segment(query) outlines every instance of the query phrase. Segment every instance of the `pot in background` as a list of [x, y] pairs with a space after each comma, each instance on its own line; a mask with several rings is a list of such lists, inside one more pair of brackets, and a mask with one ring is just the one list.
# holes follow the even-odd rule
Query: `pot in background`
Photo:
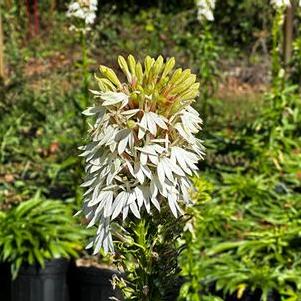
[[1, 286], [0, 293], [0, 300], [3, 301], [9, 301], [11, 300], [11, 296], [10, 292], [11, 288], [11, 280], [10, 265], [6, 263], [0, 263], [0, 282]]
[[44, 270], [39, 264], [31, 265], [23, 265], [20, 269], [17, 278], [11, 283], [11, 301], [68, 301], [66, 281], [66, 273], [69, 262], [64, 259], [55, 259], [50, 261], [46, 261]]
[[68, 273], [68, 282], [70, 301], [108, 301], [110, 297], [115, 297], [122, 301], [122, 295], [120, 291], [116, 289], [114, 291], [111, 281], [114, 274], [121, 275], [118, 271], [108, 268], [103, 268], [96, 266], [78, 266], [74, 262], [70, 267]]

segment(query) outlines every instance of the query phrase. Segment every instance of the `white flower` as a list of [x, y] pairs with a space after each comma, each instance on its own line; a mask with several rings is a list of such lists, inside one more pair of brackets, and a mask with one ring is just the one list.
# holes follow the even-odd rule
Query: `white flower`
[[199, 21], [203, 21], [205, 19], [209, 21], [213, 21], [214, 19], [213, 11], [215, 8], [216, 0], [198, 0], [196, 1], [197, 11], [197, 17]]
[[125, 220], [129, 214], [139, 219], [144, 211], [150, 215], [153, 209], [160, 211], [162, 204], [167, 204], [175, 218], [183, 214], [184, 206], [191, 203], [189, 192], [191, 188], [190, 176], [197, 171], [198, 160], [203, 157], [204, 151], [201, 141], [194, 136], [201, 128], [202, 121], [198, 113], [189, 105], [198, 94], [199, 84], [195, 82], [196, 77], [188, 70], [177, 69], [173, 71], [175, 63], [173, 57], [164, 63], [162, 56], [156, 60], [149, 57], [145, 58], [144, 67], [130, 55], [127, 63], [124, 58], [119, 57], [118, 62], [129, 81], [122, 84], [112, 70], [103, 66], [99, 67], [103, 77], [97, 78], [101, 91], [91, 91], [95, 97], [95, 105], [82, 112], [88, 116], [94, 116], [95, 120], [91, 134], [91, 142], [81, 148], [86, 164], [86, 178], [82, 186], [87, 188], [84, 197], [83, 211], [89, 222], [89, 227], [97, 225], [98, 229], [96, 237], [88, 247], [93, 247], [96, 254], [102, 246], [106, 252], [114, 250], [111, 232], [111, 221]]
[[290, 0], [271, 0], [271, 4], [276, 8], [280, 8], [284, 7], [291, 6], [291, 4]]
[[68, 8], [67, 15], [69, 17], [73, 17], [78, 18], [84, 20], [86, 25], [90, 25], [94, 23], [95, 21], [97, 9], [98, 1], [96, 0], [78, 0], [70, 3]]

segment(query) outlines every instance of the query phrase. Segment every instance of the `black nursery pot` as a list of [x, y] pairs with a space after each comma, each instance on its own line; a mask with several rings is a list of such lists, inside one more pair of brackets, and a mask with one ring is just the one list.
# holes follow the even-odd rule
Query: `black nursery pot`
[[74, 263], [70, 265], [68, 273], [68, 282], [70, 301], [106, 301], [110, 300], [110, 297], [115, 297], [122, 301], [122, 297], [121, 292], [112, 288], [111, 280], [114, 274], [120, 275], [120, 273], [116, 271], [110, 269], [91, 266], [88, 267], [84, 266], [78, 266]]
[[67, 294], [66, 281], [66, 273], [69, 262], [63, 259], [54, 259], [56, 260], [49, 261], [45, 263], [45, 267], [43, 270], [38, 264], [32, 265], [24, 265], [21, 267], [17, 277], [12, 283], [11, 288], [11, 301], [66, 301], [67, 299], [66, 292]]
[[10, 290], [11, 284], [11, 280], [10, 265], [6, 263], [0, 263], [0, 288], [1, 286], [0, 293], [0, 300], [3, 301], [10, 301], [11, 299]]
[[181, 287], [185, 282], [185, 278], [181, 277], [178, 277], [173, 284], [173, 286], [167, 290], [165, 295], [163, 299], [163, 301], [173, 301], [177, 300], [178, 297], [180, 292]]

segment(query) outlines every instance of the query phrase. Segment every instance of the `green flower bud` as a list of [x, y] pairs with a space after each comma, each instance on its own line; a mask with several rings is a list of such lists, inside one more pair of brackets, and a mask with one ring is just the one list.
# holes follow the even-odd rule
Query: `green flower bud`
[[126, 61], [122, 56], [118, 56], [118, 63], [121, 69], [124, 73], [126, 76], [128, 81], [131, 82], [132, 78], [132, 76], [131, 75]]
[[175, 83], [181, 76], [182, 72], [182, 68], [180, 68], [176, 69], [176, 70], [169, 81], [170, 86], [171, 85]]
[[150, 70], [155, 61], [154, 59], [148, 56], [145, 58], [144, 65], [145, 71], [144, 73], [147, 78], [149, 75]]
[[163, 79], [171, 72], [175, 65], [175, 58], [174, 57], [170, 58], [166, 63], [162, 74], [162, 79]]
[[105, 86], [106, 85], [109, 89], [109, 90], [114, 91], [116, 90], [116, 88], [112, 83], [111, 81], [105, 78], [102, 78], [101, 80]]
[[127, 123], [128, 128], [132, 129], [136, 127], [136, 122], [132, 120], [128, 120]]
[[115, 87], [111, 84], [113, 87], [113, 89], [108, 86], [104, 81], [106, 79], [97, 77], [97, 75], [94, 75], [94, 76], [98, 83], [99, 88], [102, 92], [113, 91], [115, 90]]
[[190, 69], [185, 69], [187, 70], [184, 70], [179, 78], [172, 84], [177, 85], [178, 85], [183, 82], [190, 77], [191, 73]]
[[192, 89], [192, 87], [185, 91], [181, 94], [179, 96], [182, 100], [186, 100], [193, 99], [197, 96], [199, 95], [199, 83], [197, 83], [193, 85], [194, 87], [194, 85], [198, 87], [197, 89], [195, 88]]
[[195, 83], [196, 79], [196, 75], [192, 74], [194, 75], [191, 75], [185, 80], [170, 91], [171, 94], [177, 94], [181, 93], [186, 90], [189, 89], [190, 91], [192, 83]]
[[122, 86], [114, 71], [112, 69], [102, 65], [100, 65], [99, 69], [103, 76], [107, 78], [114, 84], [119, 88]]
[[133, 77], [134, 76], [136, 75], [136, 70], [135, 72], [136, 66], [136, 62], [133, 56], [131, 55], [129, 55], [128, 58], [128, 64], [130, 71]]
[[152, 69], [153, 76], [158, 76], [160, 72], [161, 72], [164, 67], [164, 60], [162, 56], [159, 56], [155, 62]]
[[137, 79], [139, 84], [141, 84], [143, 80], [143, 71], [142, 66], [140, 62], [137, 62], [135, 71]]

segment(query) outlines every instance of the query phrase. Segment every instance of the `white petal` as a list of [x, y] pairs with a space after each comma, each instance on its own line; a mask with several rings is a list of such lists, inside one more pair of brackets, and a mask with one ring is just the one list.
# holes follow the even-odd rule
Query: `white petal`
[[169, 206], [174, 216], [177, 218], [178, 216], [177, 208], [176, 204], [177, 202], [177, 198], [175, 194], [170, 193], [169, 195], [168, 193], [168, 200]]
[[138, 209], [138, 207], [135, 201], [133, 202], [129, 205], [132, 212], [136, 217], [140, 219], [141, 218], [140, 213]]
[[138, 138], [140, 141], [144, 136], [146, 134], [146, 130], [144, 129], [140, 126], [139, 125]]
[[157, 127], [155, 122], [151, 116], [151, 114], [149, 113], [145, 113], [145, 116], [147, 120], [147, 127], [149, 131], [150, 131], [152, 135], [156, 136], [157, 132]]
[[118, 147], [118, 154], [121, 155], [125, 150], [127, 146], [128, 142], [128, 137], [125, 138], [119, 142]]
[[104, 209], [104, 217], [108, 217], [111, 216], [112, 212], [112, 206], [113, 196], [113, 192], [110, 192], [106, 201], [106, 203]]
[[112, 209], [112, 215], [111, 219], [114, 220], [121, 212], [127, 201], [127, 198], [128, 196], [126, 192], [122, 191], [117, 196], [114, 201]]
[[177, 163], [178, 162], [183, 171], [185, 171], [187, 174], [192, 175], [191, 170], [187, 167], [185, 159], [183, 156], [182, 152], [181, 154], [181, 149], [177, 147], [173, 147], [171, 151], [171, 159], [174, 163], [176, 159]]
[[104, 106], [114, 105], [120, 103], [128, 102], [128, 95], [125, 94], [121, 92], [113, 92], [109, 91], [102, 94], [101, 99], [105, 101], [101, 104]]
[[161, 185], [164, 186], [165, 178], [165, 174], [163, 165], [161, 161], [160, 160], [157, 166], [157, 172], [159, 180]]
[[136, 186], [138, 187], [135, 187], [134, 191], [136, 195], [136, 198], [138, 203], [138, 207], [141, 208], [143, 204], [144, 200], [143, 192], [140, 186]]
[[131, 109], [133, 110], [129, 110], [121, 112], [121, 114], [127, 117], [128, 119], [132, 117], [137, 114], [140, 110], [141, 109]]
[[152, 175], [151, 171], [147, 165], [142, 165], [141, 163], [140, 167], [143, 173], [150, 179], [152, 179]]
[[148, 157], [147, 154], [146, 154], [142, 152], [140, 154], [140, 162], [144, 165], [148, 164], [147, 163], [147, 161]]
[[174, 181], [174, 179], [171, 169], [169, 165], [169, 163], [166, 159], [168, 158], [162, 158], [160, 161], [160, 162], [164, 169], [164, 172], [167, 178], [172, 182]]
[[153, 156], [154, 155], [149, 155], [148, 157], [151, 163], [154, 163], [152, 164], [157, 165], [159, 160], [157, 155]]
[[180, 176], [183, 176], [184, 178], [185, 174], [181, 168], [175, 163], [172, 160], [168, 159], [168, 162], [171, 169], [174, 173]]
[[141, 184], [143, 184], [145, 180], [145, 176], [141, 168], [141, 164], [140, 164], [136, 162], [134, 165], [134, 172], [135, 176]]
[[162, 128], [163, 129], [168, 130], [168, 128], [166, 124], [162, 118], [158, 115], [152, 112], [150, 112], [152, 118], [158, 126]]
[[155, 198], [151, 198], [151, 200], [152, 204], [156, 207], [159, 212], [160, 210], [160, 205], [157, 199]]
[[104, 112], [104, 109], [100, 107], [98, 107], [92, 106], [94, 107], [89, 107], [81, 113], [84, 115], [88, 116], [92, 116], [99, 112]]
[[124, 206], [123, 211], [123, 221], [127, 218], [129, 209], [129, 205], [125, 205], [127, 206]]
[[96, 178], [97, 177], [95, 177], [91, 179], [86, 181], [82, 184], [79, 186], [83, 187], [87, 187], [91, 185], [95, 182]]

